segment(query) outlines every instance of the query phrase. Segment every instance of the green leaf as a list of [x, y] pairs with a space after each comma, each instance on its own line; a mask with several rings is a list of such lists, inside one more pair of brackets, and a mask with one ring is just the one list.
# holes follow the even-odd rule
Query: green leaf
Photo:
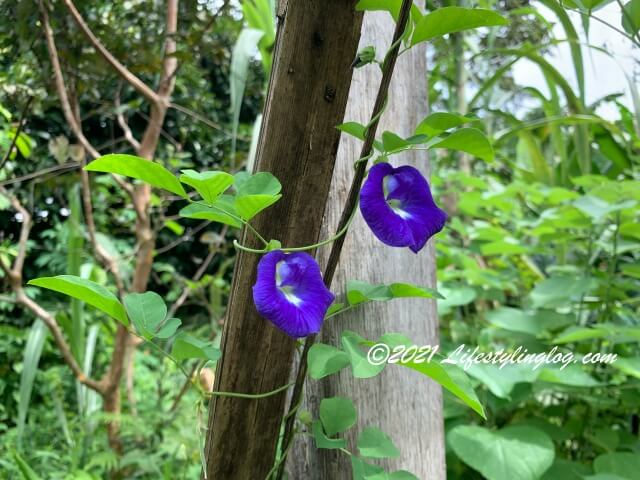
[[621, 23], [625, 31], [631, 35], [636, 35], [640, 30], [640, 0], [630, 0], [624, 7], [622, 14], [622, 18]]
[[133, 293], [129, 294], [124, 297], [124, 304], [129, 317], [140, 335], [149, 340], [155, 337], [163, 339], [172, 336], [180, 325], [181, 321], [176, 318], [172, 318], [165, 321], [167, 313], [167, 308], [161, 296], [154, 292], [149, 291], [144, 293]]
[[640, 379], [640, 357], [633, 358], [618, 358], [611, 365], [626, 374]]
[[185, 184], [189, 185], [195, 189], [208, 204], [212, 205], [221, 194], [234, 183], [234, 177], [226, 172], [216, 171], [197, 172], [193, 170], [183, 170], [179, 180]]
[[386, 434], [376, 427], [366, 427], [360, 434], [357, 441], [357, 447], [361, 455], [370, 458], [394, 458], [400, 455], [399, 451], [392, 441]]
[[184, 332], [178, 334], [174, 342], [172, 349], [171, 354], [178, 362], [187, 359], [202, 359], [211, 361], [215, 361], [219, 359], [221, 355], [221, 351], [214, 346], [213, 342], [201, 340], [186, 333]]
[[237, 197], [234, 203], [235, 208], [241, 218], [247, 221], [251, 219], [263, 210], [277, 202], [283, 195], [277, 194], [279, 195], [252, 195]]
[[498, 26], [507, 25], [508, 21], [503, 17], [497, 13], [491, 10], [475, 8], [467, 8], [451, 6], [438, 9], [424, 16], [416, 25], [414, 33], [411, 41], [412, 45], [448, 34], [481, 27]]
[[350, 356], [342, 350], [326, 344], [316, 343], [310, 349], [308, 355], [308, 365], [309, 375], [314, 379], [320, 379], [339, 371], [350, 363]]
[[324, 431], [330, 436], [340, 433], [347, 430], [355, 424], [357, 420], [357, 413], [354, 404], [350, 399], [342, 397], [324, 398], [320, 404], [320, 419], [322, 423]]
[[640, 470], [640, 457], [637, 453], [621, 452], [614, 452], [601, 455], [595, 459], [593, 463], [594, 469], [597, 474], [612, 474], [630, 480], [638, 479], [638, 473]]
[[360, 123], [354, 122], [347, 122], [335, 127], [339, 130], [343, 132], [353, 136], [363, 141], [365, 138], [366, 127]]
[[369, 362], [366, 352], [363, 352], [362, 347], [368, 345], [368, 342], [354, 332], [344, 330], [341, 337], [341, 342], [345, 351], [349, 357], [352, 369], [353, 376], [356, 378], [370, 378], [379, 374], [385, 367], [386, 363], [379, 365], [375, 365]]
[[45, 324], [38, 318], [30, 328], [23, 354], [23, 361], [20, 381], [18, 403], [17, 436], [18, 444], [21, 443], [32, 393], [34, 381], [38, 370], [38, 366], [44, 344], [48, 330]]
[[476, 298], [477, 294], [473, 288], [462, 285], [457, 286], [443, 287], [440, 290], [446, 299], [438, 300], [438, 310], [440, 314], [445, 314], [450, 312], [453, 307], [461, 306], [469, 304]]
[[571, 277], [573, 276], [553, 276], [537, 284], [534, 289], [530, 292], [530, 299], [534, 307], [555, 307], [566, 306], [567, 302], [573, 301], [577, 301], [584, 295], [591, 291], [596, 285], [594, 279]]
[[439, 148], [446, 148], [452, 150], [462, 151], [471, 155], [487, 161], [492, 161], [494, 158], [493, 148], [486, 137], [480, 130], [473, 128], [462, 128], [455, 131], [443, 139], [434, 143], [429, 146], [430, 149]]
[[370, 301], [386, 301], [398, 298], [405, 298], [409, 297], [420, 298], [444, 298], [435, 290], [430, 288], [404, 283], [396, 283], [388, 285], [380, 284], [371, 284], [362, 281], [352, 280], [347, 282], [347, 300], [350, 305], [355, 305]]
[[416, 371], [432, 379], [450, 392], [481, 416], [486, 419], [484, 409], [477, 396], [465, 372], [452, 363], [446, 363], [442, 356], [436, 355], [433, 361], [426, 361], [419, 363], [414, 361], [402, 362], [396, 364]]
[[354, 455], [351, 455], [352, 475], [353, 480], [369, 480], [374, 477], [380, 475], [387, 475], [381, 467], [366, 462]]
[[242, 227], [242, 223], [234, 205], [234, 197], [227, 195], [222, 195], [210, 206], [194, 203], [192, 203], [181, 209], [179, 213], [181, 217], [189, 218], [211, 220], [211, 221], [226, 224], [238, 228]]
[[553, 442], [544, 432], [533, 427], [527, 426], [510, 426], [498, 431], [494, 431], [478, 426], [461, 425], [452, 429], [447, 436], [447, 440], [458, 457], [465, 463], [481, 473], [487, 480], [538, 480], [553, 463], [555, 455]]
[[334, 439], [327, 437], [322, 428], [321, 422], [317, 420], [313, 422], [312, 429], [313, 435], [317, 448], [328, 449], [335, 449], [346, 448], [347, 444], [345, 439], [342, 438]]
[[472, 121], [472, 119], [462, 115], [448, 112], [437, 112], [429, 115], [418, 125], [415, 131], [415, 134], [422, 134], [431, 137], [435, 136], [443, 132]]
[[61, 275], [53, 277], [42, 277], [28, 281], [28, 285], [36, 286], [58, 292], [80, 300], [96, 308], [125, 325], [128, 325], [128, 319], [124, 308], [115, 295], [102, 286], [94, 282], [71, 275]]
[[593, 387], [601, 385], [603, 384], [596, 380], [582, 369], [581, 365], [575, 364], [571, 364], [562, 370], [559, 367], [555, 368], [548, 367], [541, 370], [537, 379], [538, 381], [570, 386], [577, 387]]
[[277, 178], [267, 172], [260, 172], [253, 175], [241, 174], [243, 175], [236, 174], [236, 188], [237, 192], [234, 203], [234, 206], [239, 215], [245, 220], [249, 220], [266, 208], [278, 201], [281, 197], [281, 185]]
[[232, 121], [232, 156], [235, 154], [236, 148], [237, 135], [243, 98], [250, 64], [259, 43], [265, 34], [261, 29], [249, 28], [243, 28], [233, 48], [232, 53], [229, 79], [230, 83], [230, 105]]
[[[356, 11], [386, 11], [390, 13], [394, 20], [397, 22], [402, 3], [402, 0], [360, 0], [356, 5]], [[412, 19], [418, 19], [422, 17], [420, 10], [414, 5], [412, 5], [411, 10]]]
[[235, 175], [236, 188], [237, 192], [237, 196], [260, 195], [276, 195], [280, 193], [282, 187], [277, 178], [268, 172], [261, 172], [251, 175], [242, 172]]
[[15, 451], [11, 451], [12, 455], [16, 464], [21, 475], [23, 480], [41, 480], [41, 477], [36, 474], [36, 473], [22, 457]]
[[163, 189], [178, 195], [184, 198], [188, 198], [187, 194], [177, 177], [158, 163], [141, 158], [136, 156], [123, 154], [109, 154], [101, 157], [93, 161], [86, 166], [85, 170], [90, 171], [110, 173], [121, 175], [141, 180], [152, 186]]

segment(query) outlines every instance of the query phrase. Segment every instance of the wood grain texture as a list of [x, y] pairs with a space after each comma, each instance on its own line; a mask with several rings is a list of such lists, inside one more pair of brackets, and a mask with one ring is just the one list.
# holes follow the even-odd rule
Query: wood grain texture
[[[297, 246], [315, 243], [319, 236], [324, 208], [328, 195], [340, 137], [335, 126], [343, 121], [352, 73], [350, 65], [356, 54], [363, 16], [354, 11], [356, 0], [288, 0], [285, 10], [279, 12], [279, 22], [273, 66], [256, 160], [256, 171], [269, 171], [279, 178], [283, 186], [283, 199], [253, 221], [254, 227], [268, 239], [280, 239], [285, 246]], [[215, 390], [245, 393], [261, 393], [273, 390], [287, 383], [290, 373], [295, 342], [258, 315], [253, 304], [252, 292], [259, 255], [240, 253], [237, 258], [234, 278], [222, 340], [223, 359], [218, 362]], [[206, 470], [208, 479], [263, 479], [272, 466], [284, 407], [285, 393], [258, 400], [214, 397], [210, 403], [206, 456]], [[254, 238], [245, 232], [243, 244], [258, 247]]]
[[[349, 369], [320, 381], [307, 380], [305, 408], [317, 418], [321, 399], [338, 395], [352, 398], [358, 411], [358, 424], [348, 434], [349, 448], [355, 452], [356, 433], [366, 426], [377, 426], [389, 434], [402, 453], [399, 459], [379, 463], [390, 470], [405, 469], [426, 480], [442, 480], [446, 479], [441, 390], [435, 383], [415, 372], [391, 365], [380, 375], [372, 379], [354, 379]], [[348, 279], [364, 280], [372, 283], [403, 281], [429, 286], [435, 285], [435, 275], [433, 241], [417, 256], [409, 250], [388, 247], [377, 241], [358, 213], [348, 233], [341, 259], [331, 290], [341, 294]], [[347, 328], [367, 338], [375, 340], [384, 332], [403, 332], [418, 344], [433, 344], [438, 342], [437, 315], [434, 301], [401, 299], [392, 302], [372, 304], [331, 320], [324, 325], [320, 341], [333, 345], [340, 345], [340, 333]], [[408, 137], [427, 112], [426, 85], [426, 61], [424, 48], [416, 47], [400, 57], [395, 70], [387, 109], [379, 129], [379, 136], [385, 129]], [[338, 480], [352, 478], [349, 458], [337, 450], [318, 450], [308, 436], [296, 439], [288, 464], [289, 479]], [[361, 142], [345, 135], [341, 142], [324, 223], [322, 237], [331, 235], [335, 230], [353, 173], [353, 163], [358, 157]], [[354, 73], [345, 120], [367, 123], [380, 79], [379, 69], [366, 67]], [[360, 47], [375, 45], [380, 59], [388, 47], [393, 30], [393, 23], [386, 13], [366, 13]], [[428, 158], [424, 152], [397, 156], [393, 163], [413, 165], [428, 174]], [[321, 265], [326, 262], [329, 248], [324, 248], [318, 253]]]

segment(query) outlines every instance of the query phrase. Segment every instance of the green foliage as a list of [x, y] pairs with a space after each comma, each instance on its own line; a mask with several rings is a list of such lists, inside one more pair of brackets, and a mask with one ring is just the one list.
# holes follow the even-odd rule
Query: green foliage
[[482, 427], [461, 425], [451, 430], [446, 439], [458, 456], [471, 466], [482, 473], [489, 480], [507, 480], [516, 478], [524, 480], [537, 480], [552, 465], [554, 458], [554, 449], [552, 441], [543, 431], [527, 426], [512, 426], [496, 431], [492, 431]]
[[500, 26], [507, 25], [508, 21], [498, 13], [491, 10], [475, 8], [468, 8], [451, 6], [440, 8], [426, 15], [416, 24], [412, 39], [412, 45], [437, 38], [444, 35], [482, 27]]
[[155, 187], [163, 189], [186, 198], [187, 194], [181, 184], [175, 176], [160, 164], [133, 155], [115, 154], [110, 154], [101, 157], [95, 160], [84, 168], [88, 171], [99, 172], [116, 174], [141, 180]]
[[134, 293], [126, 295], [123, 300], [129, 318], [140, 335], [149, 341], [153, 338], [165, 339], [173, 336], [178, 328], [181, 324], [181, 320], [174, 318], [166, 318], [167, 314], [167, 308], [161, 297], [156, 292], [146, 292], [144, 293]]
[[375, 427], [367, 427], [359, 434], [357, 442], [357, 447], [360, 454], [365, 457], [374, 458], [391, 458], [400, 456], [400, 452], [387, 435], [379, 429]]
[[320, 418], [324, 431], [330, 436], [343, 432], [356, 424], [357, 414], [355, 407], [350, 399], [342, 397], [324, 398], [320, 404]]
[[30, 280], [27, 284], [47, 289], [64, 294], [82, 301], [94, 307], [122, 323], [128, 325], [128, 319], [125, 310], [123, 306], [114, 294], [102, 286], [92, 281], [71, 275], [59, 275], [55, 277], [44, 277]]

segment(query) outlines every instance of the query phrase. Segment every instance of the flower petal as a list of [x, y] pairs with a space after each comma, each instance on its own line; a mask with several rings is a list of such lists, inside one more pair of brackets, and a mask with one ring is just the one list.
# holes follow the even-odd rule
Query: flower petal
[[399, 247], [408, 247], [416, 253], [421, 250], [429, 239], [443, 228], [447, 218], [446, 213], [439, 209], [433, 200], [428, 183], [418, 170], [410, 166], [393, 167], [387, 163], [380, 163], [371, 168], [360, 193], [360, 208], [364, 219], [378, 239], [387, 245]]
[[319, 266], [313, 257], [303, 252], [287, 254], [279, 250], [275, 250], [264, 255], [258, 264], [257, 279], [253, 289], [253, 297], [256, 308], [260, 315], [267, 319], [290, 336], [297, 338], [319, 332], [327, 310], [333, 301], [335, 296], [326, 288], [323, 282]]

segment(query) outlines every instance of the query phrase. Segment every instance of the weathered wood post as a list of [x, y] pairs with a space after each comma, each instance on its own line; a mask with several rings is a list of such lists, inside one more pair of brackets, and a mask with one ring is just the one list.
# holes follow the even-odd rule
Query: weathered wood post
[[[363, 16], [355, 11], [356, 0], [289, 0], [281, 3], [278, 14], [279, 23], [273, 65], [255, 167], [255, 171], [270, 171], [281, 181], [283, 197], [275, 206], [256, 218], [254, 225], [263, 235], [280, 240], [287, 246], [309, 245], [317, 242], [328, 197], [340, 135], [335, 126], [343, 121], [352, 73], [351, 64], [356, 54]], [[221, 347], [223, 355], [216, 372], [214, 390], [247, 393], [261, 393], [276, 389], [289, 381], [295, 342], [258, 315], [253, 304], [251, 288], [254, 282], [259, 256], [240, 252], [237, 259]], [[261, 399], [214, 397], [210, 403], [206, 450], [206, 474], [209, 479], [240, 480], [263, 479], [272, 467], [285, 403], [285, 393]], [[244, 245], [258, 246], [250, 235], [245, 234]]]

